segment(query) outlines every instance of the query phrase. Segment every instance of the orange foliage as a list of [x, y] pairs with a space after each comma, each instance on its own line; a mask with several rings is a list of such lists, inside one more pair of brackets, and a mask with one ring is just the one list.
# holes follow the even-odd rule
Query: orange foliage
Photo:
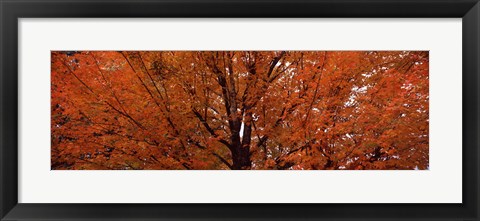
[[51, 111], [52, 169], [304, 169], [427, 169], [429, 164], [429, 86], [429, 53], [421, 51], [327, 51], [122, 51], [58, 51], [51, 54]]

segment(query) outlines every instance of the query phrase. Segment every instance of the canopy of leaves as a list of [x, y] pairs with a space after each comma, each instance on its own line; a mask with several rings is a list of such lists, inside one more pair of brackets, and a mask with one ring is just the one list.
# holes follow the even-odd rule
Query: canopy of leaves
[[429, 53], [424, 51], [192, 51], [56, 51], [51, 53], [51, 169], [135, 169], [166, 170], [189, 169], [205, 170], [220, 169], [363, 169], [367, 170], [416, 169], [429, 169]]

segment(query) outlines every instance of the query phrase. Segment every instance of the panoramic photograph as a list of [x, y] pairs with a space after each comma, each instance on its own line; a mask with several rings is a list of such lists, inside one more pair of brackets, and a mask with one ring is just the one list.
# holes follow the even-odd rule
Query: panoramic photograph
[[51, 170], [429, 170], [429, 51], [51, 51]]

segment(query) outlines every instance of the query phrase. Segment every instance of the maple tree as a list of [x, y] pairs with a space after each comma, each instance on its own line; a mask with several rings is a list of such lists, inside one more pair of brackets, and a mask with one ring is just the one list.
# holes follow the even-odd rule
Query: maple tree
[[429, 53], [425, 51], [53, 51], [51, 57], [51, 169], [321, 169], [427, 169], [429, 164]]

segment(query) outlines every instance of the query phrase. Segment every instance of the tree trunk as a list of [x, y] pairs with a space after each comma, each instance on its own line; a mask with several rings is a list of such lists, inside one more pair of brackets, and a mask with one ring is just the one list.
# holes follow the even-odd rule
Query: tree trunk
[[[251, 169], [250, 148], [249, 144], [250, 142], [250, 137], [246, 138], [246, 137], [242, 137], [244, 142], [241, 141], [240, 136], [240, 121], [236, 120], [233, 123], [234, 127], [233, 127], [231, 139], [232, 147], [231, 152], [232, 150], [232, 158], [233, 164], [232, 166], [234, 170], [246, 170]], [[244, 141], [248, 139], [248, 144]], [[245, 127], [244, 129], [244, 136], [245, 136]]]
[[250, 154], [249, 150], [244, 148], [239, 148], [241, 149], [238, 149], [237, 153], [233, 155], [233, 166], [232, 166], [234, 170], [247, 170], [251, 169], [251, 165]]
[[233, 163], [232, 168], [235, 170], [247, 170], [251, 169], [251, 165], [252, 163], [250, 157], [250, 151], [248, 148], [244, 148], [240, 146], [239, 145], [232, 154]]

